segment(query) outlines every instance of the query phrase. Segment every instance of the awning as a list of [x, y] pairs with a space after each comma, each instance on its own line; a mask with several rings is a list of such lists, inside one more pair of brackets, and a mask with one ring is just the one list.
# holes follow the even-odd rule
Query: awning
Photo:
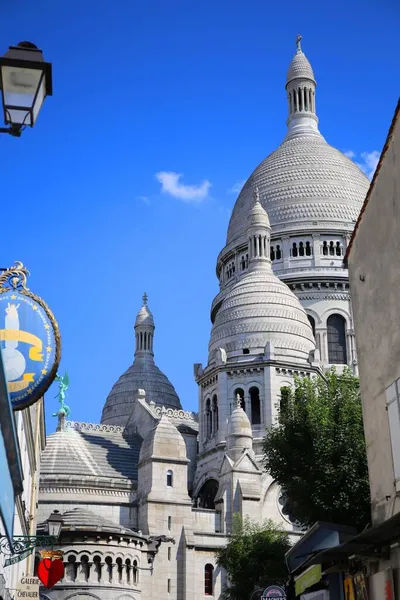
[[395, 540], [400, 539], [400, 513], [398, 513], [381, 524], [371, 528], [356, 536], [348, 542], [332, 548], [327, 549], [318, 553], [308, 561], [308, 564], [321, 564], [333, 562], [346, 561], [351, 556], [367, 557], [372, 555], [383, 546], [387, 546]]

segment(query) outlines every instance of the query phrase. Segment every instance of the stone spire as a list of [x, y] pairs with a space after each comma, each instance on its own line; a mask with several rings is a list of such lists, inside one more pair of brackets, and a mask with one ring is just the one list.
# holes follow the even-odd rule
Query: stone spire
[[287, 138], [299, 135], [320, 135], [318, 128], [318, 120], [315, 107], [315, 97], [316, 83], [311, 65], [301, 48], [302, 35], [298, 35], [296, 41], [297, 51], [291, 62], [287, 75], [286, 84], [289, 114], [287, 122], [288, 128]]
[[153, 350], [153, 343], [155, 326], [153, 316], [147, 304], [148, 300], [148, 296], [145, 292], [142, 299], [143, 304], [137, 315], [135, 325], [135, 334], [136, 342], [135, 357], [147, 357], [153, 359], [154, 355]]
[[253, 192], [254, 204], [248, 216], [247, 223], [248, 252], [249, 258], [249, 270], [271, 269], [270, 256], [270, 235], [271, 229], [268, 216], [260, 201], [260, 196], [259, 189], [257, 188]]
[[235, 462], [239, 459], [242, 453], [246, 450], [252, 450], [252, 444], [253, 440], [251, 424], [247, 415], [241, 405], [241, 399], [239, 395], [237, 395], [235, 404], [236, 405], [229, 419], [228, 425], [227, 444], [227, 452], [231, 459]]

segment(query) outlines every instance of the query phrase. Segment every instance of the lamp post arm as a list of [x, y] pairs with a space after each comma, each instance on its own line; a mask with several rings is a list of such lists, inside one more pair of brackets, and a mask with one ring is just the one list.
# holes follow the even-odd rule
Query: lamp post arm
[[10, 135], [14, 137], [20, 137], [23, 129], [22, 126], [16, 125], [12, 125], [8, 128], [0, 128], [0, 133], [5, 133]]

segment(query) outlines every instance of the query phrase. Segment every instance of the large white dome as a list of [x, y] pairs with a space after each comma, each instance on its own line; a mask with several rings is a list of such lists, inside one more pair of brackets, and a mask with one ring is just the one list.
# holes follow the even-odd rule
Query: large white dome
[[251, 209], [253, 201], [252, 196], [254, 189], [258, 187], [261, 203], [267, 212], [270, 220], [273, 235], [290, 231], [297, 231], [302, 227], [311, 229], [322, 228], [352, 230], [360, 210], [369, 186], [369, 180], [353, 161], [327, 143], [322, 136], [313, 134], [288, 138], [254, 170], [244, 186], [235, 204], [230, 221], [227, 236], [227, 245], [244, 237], [247, 217]]

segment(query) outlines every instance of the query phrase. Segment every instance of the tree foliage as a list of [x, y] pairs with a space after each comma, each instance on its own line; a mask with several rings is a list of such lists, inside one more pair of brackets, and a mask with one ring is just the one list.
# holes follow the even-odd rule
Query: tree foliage
[[217, 564], [226, 570], [229, 580], [229, 584], [224, 593], [224, 598], [231, 600], [249, 600], [252, 591], [258, 587], [265, 587], [273, 583], [277, 584], [286, 580], [288, 576], [285, 561], [285, 554], [290, 547], [288, 534], [269, 519], [262, 524], [253, 523], [247, 518], [243, 521], [239, 515], [234, 515], [233, 531], [226, 546], [217, 551]]
[[366, 452], [359, 386], [359, 381], [347, 367], [341, 375], [333, 368], [324, 378], [296, 378], [294, 389], [282, 387], [279, 423], [268, 432], [264, 444], [264, 461], [266, 469], [285, 491], [289, 501], [291, 517], [305, 526], [310, 526], [317, 521], [324, 521], [355, 526], [360, 531], [370, 520], [370, 498]]

